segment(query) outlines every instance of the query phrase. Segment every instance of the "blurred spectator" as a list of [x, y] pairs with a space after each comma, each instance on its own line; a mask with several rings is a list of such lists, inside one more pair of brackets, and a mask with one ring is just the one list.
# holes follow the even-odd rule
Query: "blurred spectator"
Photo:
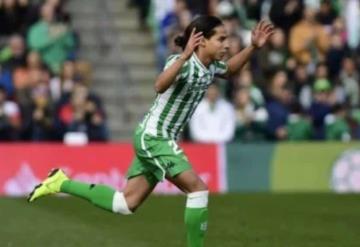
[[264, 1], [265, 0], [245, 0], [244, 3], [246, 11], [247, 17], [247, 18], [251, 20], [258, 21], [261, 19], [262, 5]]
[[27, 5], [21, 4], [25, 1], [9, 0], [2, 0], [0, 3], [0, 36], [7, 36], [24, 31], [24, 23], [25, 25], [24, 18], [26, 13], [27, 7]]
[[[314, 82], [314, 87], [316, 84], [318, 80], [319, 84], [320, 85], [321, 85], [321, 81], [324, 81], [323, 85], [326, 85], [325, 82], [329, 85], [330, 85], [331, 91], [330, 89], [329, 99], [332, 103], [333, 104], [337, 103], [342, 104], [346, 102], [346, 95], [343, 86], [337, 81], [339, 80], [331, 81], [329, 79], [329, 72], [328, 68], [325, 63], [319, 63], [316, 68]], [[313, 99], [316, 99], [315, 95]]]
[[[229, 19], [232, 17], [236, 18], [236, 11], [235, 7], [232, 2], [228, 1], [218, 1], [216, 6], [216, 14], [224, 19]], [[241, 6], [243, 6], [242, 3]]]
[[227, 16], [223, 17], [223, 23], [227, 32], [227, 34], [231, 37], [236, 37], [241, 38], [241, 28], [239, 24], [238, 19], [234, 16], [230, 16], [226, 17]]
[[205, 15], [209, 14], [209, 3], [212, 1], [210, 0], [204, 0], [200, 1], [186, 0], [187, 3], [193, 15]]
[[35, 141], [48, 141], [53, 139], [53, 109], [51, 100], [48, 86], [46, 82], [42, 82], [42, 83], [33, 88], [31, 93], [32, 101], [32, 115], [31, 128], [32, 132], [31, 135], [31, 139]]
[[72, 90], [74, 86], [76, 78], [75, 67], [75, 63], [71, 61], [66, 61], [62, 66], [62, 68], [59, 76], [55, 77], [50, 80], [50, 90], [52, 99], [55, 101], [59, 100], [62, 95], [71, 93]]
[[323, 25], [332, 25], [332, 24], [337, 16], [337, 14], [332, 4], [331, 0], [322, 0], [320, 6], [319, 12], [318, 12], [316, 17], [320, 24], [321, 23]]
[[331, 37], [331, 43], [326, 55], [326, 64], [329, 70], [329, 78], [333, 80], [338, 76], [341, 68], [341, 65], [342, 61], [346, 55], [347, 51], [346, 47], [345, 46], [345, 42], [342, 41], [340, 34], [333, 34]]
[[[259, 107], [264, 105], [265, 102], [264, 97], [260, 89], [255, 85], [253, 77], [251, 71], [247, 69], [244, 70], [240, 72], [238, 76], [235, 77], [232, 83], [233, 84], [231, 88], [227, 89], [228, 90], [227, 95], [228, 95], [228, 99], [232, 99], [234, 95], [233, 95], [238, 89], [242, 89], [246, 88], [249, 92], [250, 99], [252, 103], [255, 107]], [[227, 84], [231, 86], [231, 83]]]
[[286, 128], [288, 136], [287, 137], [289, 141], [304, 141], [311, 140], [313, 134], [311, 121], [305, 113], [300, 104], [296, 103], [292, 105], [291, 114], [289, 115], [287, 124]]
[[352, 124], [352, 135], [353, 139], [360, 139], [360, 110], [359, 108], [355, 108], [349, 112], [350, 123]]
[[324, 121], [327, 114], [331, 113], [331, 110], [334, 103], [333, 95], [332, 94], [332, 90], [330, 82], [326, 79], [317, 79], [314, 84], [313, 88], [314, 92], [314, 100], [310, 108], [309, 113], [311, 117], [313, 122], [314, 132], [314, 138], [317, 140], [321, 140], [325, 139]]
[[359, 101], [359, 96], [360, 92], [359, 89], [360, 79], [359, 74], [356, 69], [353, 59], [349, 58], [345, 58], [342, 64], [342, 68], [340, 74], [340, 82], [344, 89], [346, 97], [348, 102], [351, 107], [358, 107], [360, 102]]
[[14, 102], [7, 99], [7, 95], [6, 90], [2, 87], [0, 85], [0, 140], [2, 141], [7, 140], [17, 140], [19, 137], [19, 131], [21, 123], [21, 119], [20, 112], [18, 105]]
[[233, 35], [228, 37], [229, 42], [229, 46], [228, 57], [230, 58], [240, 52], [244, 47], [243, 41], [242, 40], [239, 36], [235, 35]]
[[25, 35], [29, 28], [31, 26], [35, 23], [40, 19], [40, 10], [42, 5], [44, 1], [23, 0], [18, 0], [19, 4], [20, 4], [25, 7], [26, 5], [26, 9], [24, 17], [25, 32], [24, 35]]
[[10, 70], [5, 69], [1, 67], [0, 68], [0, 86], [4, 88], [9, 97], [12, 97], [14, 92], [14, 89], [12, 81], [12, 75]]
[[237, 90], [235, 94], [234, 102], [236, 115], [236, 129], [235, 140], [248, 141], [264, 140], [264, 130], [266, 123], [268, 119], [268, 114], [266, 110], [263, 106], [256, 105], [252, 103], [250, 93], [250, 89], [246, 87]]
[[64, 23], [56, 22], [54, 14], [54, 6], [51, 4], [44, 4], [41, 9], [41, 20], [33, 25], [29, 30], [28, 39], [28, 44], [30, 48], [35, 50], [39, 52], [45, 64], [47, 64], [52, 72], [56, 74], [60, 72], [61, 65], [67, 58], [75, 45], [73, 36], [68, 27]]
[[220, 143], [227, 142], [232, 140], [234, 136], [235, 126], [235, 115], [233, 106], [229, 103], [220, 97], [220, 92], [217, 84], [212, 83], [209, 87], [207, 93], [206, 98], [200, 103], [190, 121], [190, 133], [193, 140], [197, 142], [208, 143]]
[[304, 11], [304, 15], [301, 21], [300, 21], [291, 29], [290, 33], [289, 42], [289, 46], [290, 50], [295, 57], [297, 61], [303, 64], [308, 64], [312, 62], [324, 61], [324, 56], [329, 46], [329, 38], [325, 30], [325, 28], [318, 23], [315, 18], [316, 13], [314, 9], [306, 8]]
[[57, 22], [66, 23], [67, 23], [70, 21], [70, 17], [69, 13], [67, 13], [64, 9], [64, 5], [65, 1], [59, 0], [46, 0], [46, 3], [50, 5], [54, 10], [55, 18]]
[[315, 75], [315, 79], [328, 79], [329, 73], [328, 68], [325, 63], [318, 63], [316, 66]]
[[26, 50], [23, 38], [18, 35], [14, 35], [9, 38], [8, 45], [0, 51], [0, 66], [1, 64], [0, 73], [0, 83], [6, 90], [9, 97], [13, 97], [14, 93], [13, 72], [15, 68], [23, 65], [25, 61], [26, 54]]
[[298, 65], [295, 69], [295, 71], [293, 81], [294, 85], [293, 86], [293, 91], [297, 99], [298, 103], [300, 103], [302, 109], [309, 109], [310, 106], [312, 102], [312, 94], [311, 83], [311, 79], [307, 70], [306, 71], [306, 66], [302, 65]]
[[35, 51], [31, 51], [27, 56], [26, 58], [26, 62], [23, 66], [17, 67], [13, 73], [13, 81], [14, 85], [17, 90], [21, 90], [27, 88], [29, 88], [35, 86], [36, 80], [31, 80], [36, 72], [41, 71], [47, 72], [47, 70], [44, 64], [43, 64], [39, 53]]
[[287, 35], [289, 34], [290, 30], [302, 17], [303, 9], [304, 7], [303, 0], [275, 0], [277, 1], [272, 1], [272, 4], [270, 12], [270, 18], [274, 24], [284, 30]]
[[17, 88], [16, 95], [17, 102], [18, 102], [21, 109], [22, 115], [22, 138], [25, 140], [32, 140], [33, 114], [33, 110], [34, 106], [33, 101], [33, 90], [36, 90], [37, 87], [41, 87], [46, 85], [46, 89], [48, 87], [49, 79], [49, 73], [45, 70], [41, 68], [34, 68], [30, 69], [24, 85], [21, 87]]
[[100, 102], [99, 98], [95, 95], [90, 93], [88, 87], [79, 81], [74, 87], [69, 99], [62, 104], [58, 110], [57, 117], [59, 124], [61, 135], [65, 134], [67, 132], [80, 132], [85, 133], [90, 141], [106, 141], [108, 138], [108, 134], [105, 119], [105, 115]]
[[273, 77], [272, 82], [270, 86], [269, 93], [266, 105], [267, 110], [269, 115], [269, 119], [267, 123], [267, 132], [270, 139], [275, 140], [286, 140], [288, 135], [286, 127], [288, 119], [290, 112], [290, 106], [292, 98], [291, 93], [288, 87], [288, 78], [286, 72], [281, 70], [275, 73]]
[[3, 67], [4, 68], [9, 69], [11, 72], [14, 68], [25, 65], [26, 53], [26, 49], [24, 40], [22, 36], [15, 34], [9, 38], [8, 46], [4, 47], [0, 52], [0, 63]]
[[360, 44], [360, 21], [359, 23], [360, 15], [360, 2], [357, 0], [348, 0], [343, 4], [345, 5], [344, 12], [344, 17], [346, 21], [346, 27], [348, 39], [348, 44], [351, 49], [356, 49]]
[[335, 19], [332, 25], [331, 30], [332, 34], [336, 34], [340, 36], [342, 44], [343, 43], [347, 43], [348, 39], [347, 34], [347, 32], [344, 19], [343, 17], [339, 17]]
[[166, 58], [169, 54], [168, 43], [173, 42], [174, 38], [169, 38], [171, 34], [171, 30], [178, 29], [181, 33], [190, 22], [192, 17], [191, 13], [188, 8], [185, 0], [174, 0], [172, 5], [168, 5], [174, 8], [170, 10], [166, 10], [163, 16], [159, 16], [158, 19], [159, 30], [158, 37], [157, 47], [156, 49], [158, 61], [158, 69], [162, 70], [164, 66]]
[[284, 67], [285, 66], [288, 55], [285, 36], [284, 32], [280, 29], [276, 29], [274, 34], [271, 38], [269, 44], [258, 52], [258, 59], [262, 73], [267, 77], [276, 71]]
[[345, 141], [351, 141], [350, 128], [346, 120], [346, 108], [342, 105], [335, 105], [333, 108], [333, 113], [326, 116], [325, 123], [326, 121], [326, 139], [336, 141], [334, 140]]

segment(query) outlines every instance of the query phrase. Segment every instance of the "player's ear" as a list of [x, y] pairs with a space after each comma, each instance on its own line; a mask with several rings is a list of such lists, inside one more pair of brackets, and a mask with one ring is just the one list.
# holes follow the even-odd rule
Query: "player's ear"
[[203, 37], [202, 38], [199, 45], [201, 47], [205, 47], [207, 42], [207, 39]]

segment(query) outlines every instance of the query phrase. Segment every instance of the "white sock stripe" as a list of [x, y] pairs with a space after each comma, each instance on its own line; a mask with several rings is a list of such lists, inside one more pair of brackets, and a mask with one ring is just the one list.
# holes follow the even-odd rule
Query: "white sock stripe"
[[188, 192], [187, 197], [192, 197], [190, 198], [197, 197], [205, 195], [208, 196], [209, 192], [210, 191], [199, 191], [195, 192], [189, 193]]
[[186, 208], [203, 208], [207, 207], [208, 203], [208, 199], [209, 191], [199, 191], [197, 192], [189, 193], [187, 196]]
[[115, 213], [119, 213], [125, 215], [129, 215], [133, 213], [129, 209], [125, 198], [123, 193], [122, 192], [118, 192], [116, 191], [113, 198], [113, 212]]

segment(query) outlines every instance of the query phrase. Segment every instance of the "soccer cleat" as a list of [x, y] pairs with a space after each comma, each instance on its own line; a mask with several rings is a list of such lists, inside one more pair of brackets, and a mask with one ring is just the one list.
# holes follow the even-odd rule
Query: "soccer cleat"
[[60, 169], [53, 169], [49, 174], [47, 178], [41, 183], [35, 186], [35, 187], [28, 197], [28, 202], [32, 202], [37, 199], [44, 196], [52, 194], [59, 193], [60, 192], [60, 188], [63, 182], [69, 179], [64, 172]]

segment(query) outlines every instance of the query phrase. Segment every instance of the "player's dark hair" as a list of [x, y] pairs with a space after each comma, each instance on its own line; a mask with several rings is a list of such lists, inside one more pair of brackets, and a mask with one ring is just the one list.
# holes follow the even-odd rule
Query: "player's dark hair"
[[204, 37], [204, 38], [208, 39], [212, 37], [215, 33], [215, 28], [219, 26], [223, 25], [223, 22], [218, 18], [214, 16], [200, 16], [192, 21], [187, 27], [185, 30], [184, 34], [175, 38], [175, 44], [183, 49], [185, 49], [193, 29], [195, 28], [196, 29], [195, 33], [202, 32]]

